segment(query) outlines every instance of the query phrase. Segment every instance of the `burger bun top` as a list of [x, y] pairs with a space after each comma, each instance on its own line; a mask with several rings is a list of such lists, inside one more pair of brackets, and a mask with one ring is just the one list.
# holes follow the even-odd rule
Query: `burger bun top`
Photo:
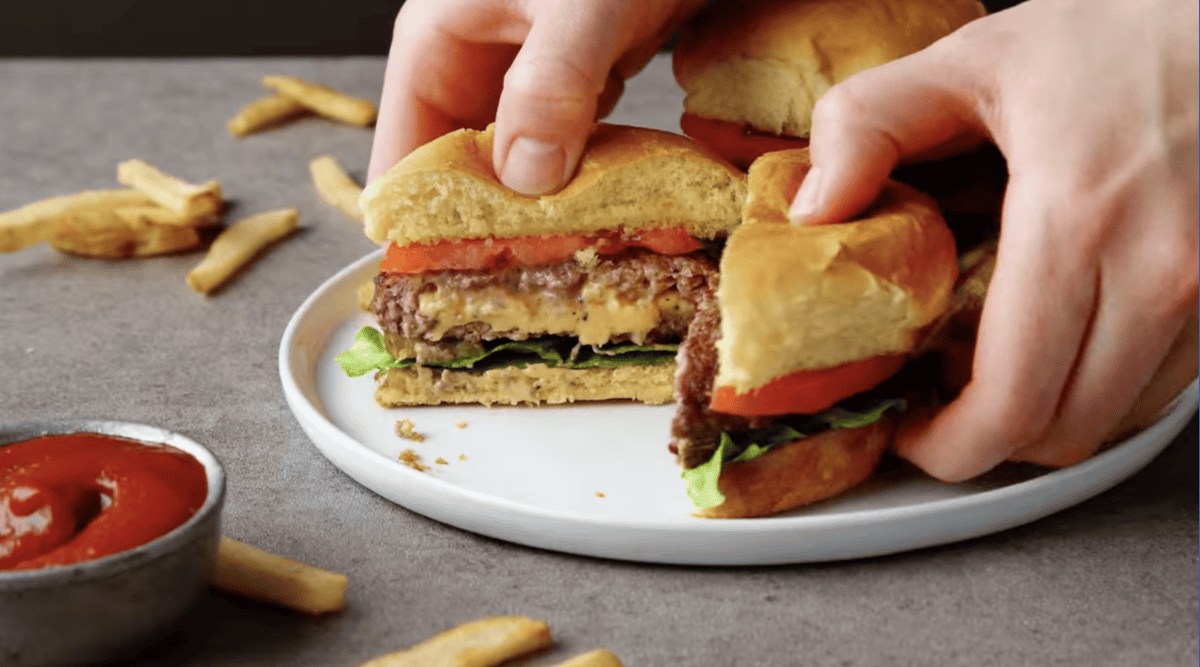
[[776, 0], [726, 1], [707, 7], [682, 29], [673, 60], [675, 78], [686, 92], [685, 111], [708, 119], [748, 124], [759, 131], [794, 137], [808, 137], [811, 131], [811, 116], [815, 104], [831, 87], [856, 73], [918, 51], [986, 12], [979, 0]]

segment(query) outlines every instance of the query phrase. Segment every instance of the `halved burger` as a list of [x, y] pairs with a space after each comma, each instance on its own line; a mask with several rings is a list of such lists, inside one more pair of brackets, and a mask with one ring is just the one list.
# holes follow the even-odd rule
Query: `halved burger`
[[694, 315], [697, 296], [714, 283], [717, 266], [710, 245], [719, 243], [738, 222], [745, 194], [744, 174], [685, 136], [638, 128], [597, 123], [573, 179], [558, 193], [541, 197], [522, 196], [502, 186], [492, 169], [492, 130], [452, 132], [416, 150], [365, 189], [361, 199], [367, 237], [387, 247], [370, 305], [380, 329], [362, 329], [354, 346], [338, 359], [349, 374], [379, 372], [375, 400], [385, 407], [442, 403], [531, 404], [617, 399], [662, 403], [672, 400], [676, 350]]
[[790, 224], [787, 218], [788, 205], [809, 166], [806, 149], [766, 154], [751, 165], [743, 223], [730, 234], [721, 258], [719, 286], [697, 304], [697, 315], [680, 350], [676, 390], [678, 407], [672, 426], [671, 448], [677, 455], [699, 516], [724, 518], [769, 515], [833, 496], [871, 476], [888, 444], [907, 390], [901, 383], [888, 386], [950, 305], [958, 273], [955, 241], [932, 199], [908, 186], [889, 181], [878, 200], [857, 220], [838, 225], [808, 226]]

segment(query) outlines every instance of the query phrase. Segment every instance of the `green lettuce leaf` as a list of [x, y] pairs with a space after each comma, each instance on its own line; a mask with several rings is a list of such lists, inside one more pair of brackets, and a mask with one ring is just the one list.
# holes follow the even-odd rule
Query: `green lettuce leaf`
[[382, 332], [368, 326], [363, 326], [356, 334], [351, 348], [336, 356], [335, 360], [349, 377], [359, 377], [369, 372], [383, 370], [391, 368], [405, 368], [404, 362], [399, 362], [385, 349]]
[[696, 507], [701, 508], [718, 506], [726, 500], [719, 489], [718, 482], [723, 465], [756, 459], [776, 447], [828, 430], [864, 427], [879, 420], [890, 409], [904, 410], [904, 399], [890, 398], [864, 398], [859, 395], [814, 415], [789, 415], [762, 429], [734, 434], [727, 432], [721, 433], [719, 445], [708, 462], [682, 472], [682, 476], [686, 483], [686, 493]]
[[[577, 351], [574, 339], [560, 337], [547, 337], [523, 341], [507, 341], [492, 343], [449, 361], [429, 362], [425, 366], [482, 371], [505, 367], [522, 367], [535, 363], [570, 369], [603, 368], [637, 365], [656, 365], [674, 362], [677, 345], [652, 345], [618, 344], [599, 347], [581, 346]], [[397, 360], [385, 349], [382, 332], [366, 325], [357, 332], [352, 347], [334, 358], [349, 377], [357, 377], [373, 371], [382, 371], [395, 368], [406, 368], [415, 364], [413, 359]]]

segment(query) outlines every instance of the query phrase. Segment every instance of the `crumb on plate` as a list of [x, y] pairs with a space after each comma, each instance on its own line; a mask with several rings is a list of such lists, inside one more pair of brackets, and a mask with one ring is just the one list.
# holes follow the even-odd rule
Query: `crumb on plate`
[[409, 419], [399, 419], [395, 425], [395, 432], [400, 437], [415, 442], [422, 442], [427, 439], [425, 435], [415, 431], [415, 424]]
[[403, 464], [420, 472], [428, 471], [428, 467], [422, 463], [420, 456], [413, 449], [405, 449], [399, 453], [399, 459]]

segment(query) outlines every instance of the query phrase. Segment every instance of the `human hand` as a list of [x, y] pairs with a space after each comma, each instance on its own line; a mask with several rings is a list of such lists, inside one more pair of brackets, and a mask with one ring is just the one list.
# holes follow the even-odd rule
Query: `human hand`
[[[796, 221], [817, 224], [846, 220], [873, 200], [896, 164], [946, 154], [990, 139], [1008, 160], [1009, 180], [1003, 205], [997, 264], [982, 313], [970, 381], [957, 398], [931, 417], [909, 419], [897, 435], [897, 452], [936, 477], [952, 482], [972, 477], [1007, 459], [1064, 467], [1088, 458], [1118, 427], [1182, 333], [1193, 341], [1198, 279], [1197, 137], [1198, 115], [1197, 13], [1194, 1], [1174, 0], [1134, 3], [1117, 0], [1033, 0], [976, 21], [921, 52], [855, 76], [830, 91], [815, 108], [811, 147], [813, 168], [797, 194], [791, 213]], [[1195, 351], [1191, 351], [1187, 376], [1195, 377]]]
[[413, 149], [442, 134], [465, 127], [480, 129], [494, 120], [496, 125], [492, 162], [503, 184], [523, 194], [544, 194], [559, 189], [573, 172], [594, 120], [609, 113], [622, 92], [624, 80], [641, 70], [675, 28], [704, 0], [589, 0], [568, 3], [549, 0], [408, 0], [398, 14], [387, 64], [368, 177], [372, 181]]

